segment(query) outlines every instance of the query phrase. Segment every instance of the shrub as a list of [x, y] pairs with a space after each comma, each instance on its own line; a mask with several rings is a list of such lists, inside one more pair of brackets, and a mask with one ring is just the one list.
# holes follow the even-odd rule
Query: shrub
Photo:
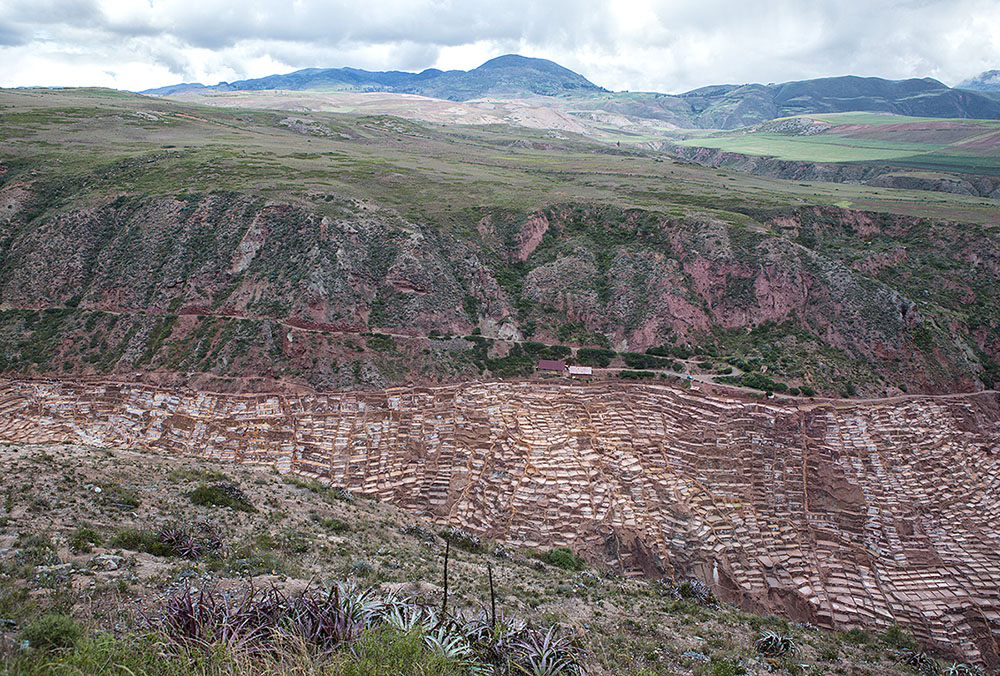
[[99, 485], [101, 489], [100, 498], [101, 504], [115, 507], [136, 509], [140, 504], [140, 500], [138, 494], [134, 491], [115, 483], [104, 482]]
[[210, 506], [229, 507], [240, 511], [253, 512], [257, 511], [239, 488], [231, 482], [222, 482], [214, 484], [199, 486], [188, 494], [192, 503], [202, 506]]
[[586, 568], [586, 562], [581, 558], [576, 556], [569, 547], [556, 547], [546, 551], [539, 555], [539, 558], [549, 564], [570, 571], [578, 571]]
[[654, 355], [647, 353], [645, 354], [639, 353], [626, 352], [621, 354], [624, 361], [627, 366], [632, 369], [667, 368], [672, 368], [674, 364], [674, 359]]
[[168, 556], [173, 553], [172, 548], [161, 540], [158, 534], [150, 529], [125, 528], [117, 531], [107, 544], [111, 547], [147, 553], [157, 556]]
[[327, 531], [333, 533], [349, 532], [352, 528], [349, 523], [341, 519], [334, 517], [327, 517], [325, 518], [316, 516], [314, 520], [317, 524]]
[[880, 640], [889, 647], [900, 650], [916, 652], [919, 651], [919, 644], [909, 631], [898, 624], [893, 624], [886, 629], [880, 636]]
[[171, 481], [177, 483], [199, 481], [225, 481], [229, 479], [224, 473], [214, 470], [208, 470], [197, 468], [177, 468], [169, 471], [166, 477]]
[[601, 348], [580, 348], [576, 354], [576, 361], [578, 364], [604, 368], [608, 366], [617, 353], [609, 349]]
[[307, 490], [320, 496], [328, 502], [335, 500], [346, 501], [353, 501], [353, 496], [348, 490], [341, 487], [329, 486], [318, 481], [304, 479], [295, 475], [289, 474], [283, 476], [283, 481], [294, 486]]
[[656, 377], [656, 373], [649, 371], [635, 371], [623, 370], [618, 372], [617, 377], [624, 379], [630, 379], [634, 380], [647, 379], [651, 379]]
[[853, 644], [863, 645], [871, 642], [871, 635], [866, 631], [859, 628], [853, 628], [842, 633], [841, 636], [842, 641]]
[[31, 565], [48, 565], [60, 562], [59, 561], [55, 548], [48, 536], [39, 534], [27, 535], [21, 534], [15, 544], [20, 551], [17, 556], [18, 562]]
[[395, 343], [393, 337], [385, 334], [373, 333], [365, 339], [368, 348], [375, 351], [388, 351], [390, 352], [395, 350]]
[[92, 551], [92, 546], [100, 544], [102, 540], [99, 534], [93, 529], [89, 527], [77, 527], [70, 536], [68, 544], [70, 550], [75, 553], [88, 553]]
[[31, 647], [44, 650], [71, 648], [75, 645], [81, 634], [81, 630], [78, 624], [68, 615], [60, 614], [48, 614], [36, 618], [24, 629], [23, 636], [29, 643]]
[[711, 676], [742, 676], [747, 673], [746, 669], [738, 659], [728, 658], [719, 658], [713, 657], [710, 666], [710, 670]]

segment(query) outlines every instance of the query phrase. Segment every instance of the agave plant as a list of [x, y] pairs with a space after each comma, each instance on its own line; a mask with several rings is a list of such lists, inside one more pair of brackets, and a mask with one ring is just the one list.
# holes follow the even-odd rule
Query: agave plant
[[168, 547], [172, 550], [175, 549], [178, 544], [188, 537], [187, 535], [183, 530], [174, 528], [165, 528], [159, 531], [158, 536], [159, 541]]
[[188, 587], [168, 598], [160, 613], [146, 624], [163, 636], [168, 646], [209, 651], [221, 643], [234, 652], [251, 653], [275, 648], [290, 640], [307, 649], [332, 650], [356, 640], [372, 623], [381, 622], [407, 633], [418, 632], [426, 648], [456, 660], [473, 676], [507, 676], [518, 673], [527, 676], [584, 676], [580, 653], [572, 637], [559, 636], [553, 627], [545, 632], [530, 628], [524, 622], [483, 612], [478, 617], [444, 616], [431, 607], [391, 595], [379, 598], [372, 589], [360, 590], [353, 585], [334, 584], [324, 590], [308, 589], [289, 597], [273, 586], [262, 591], [251, 584], [235, 595], [207, 586], [198, 590]]
[[173, 547], [175, 553], [179, 556], [190, 559], [196, 559], [202, 554], [202, 547], [198, 540], [192, 537], [186, 537]]
[[789, 637], [777, 634], [776, 632], [770, 630], [766, 630], [758, 637], [754, 643], [754, 647], [757, 652], [768, 657], [781, 657], [793, 653], [796, 648], [794, 641]]
[[378, 597], [373, 588], [362, 590], [353, 582], [345, 584], [337, 582], [335, 586], [345, 612], [356, 622], [365, 624], [382, 613], [387, 601]]
[[471, 648], [461, 633], [454, 631], [446, 624], [442, 624], [432, 631], [425, 634], [423, 638], [425, 646], [433, 651], [450, 658], [463, 662], [471, 662], [473, 655]]
[[393, 606], [382, 618], [387, 624], [404, 632], [418, 631], [427, 634], [431, 633], [442, 625], [437, 612], [433, 607], [420, 605], [415, 603], [400, 603]]
[[944, 676], [984, 676], [985, 672], [981, 667], [975, 665], [971, 665], [955, 662], [945, 668], [943, 672]]
[[491, 619], [484, 613], [473, 619], [462, 618], [462, 625], [465, 637], [480, 664], [490, 667], [495, 675], [509, 673], [509, 666], [514, 650], [515, 643], [526, 638], [528, 631], [526, 623], [515, 618], [498, 617]]
[[309, 594], [304, 592], [297, 596], [289, 606], [288, 622], [293, 630], [307, 641], [327, 649], [352, 641], [360, 636], [367, 621], [367, 617], [361, 616], [348, 598], [342, 595], [339, 586], [332, 586], [326, 595]]
[[901, 650], [900, 654], [902, 661], [908, 665], [915, 668], [919, 672], [930, 676], [938, 673], [939, 669], [936, 661], [924, 652], [911, 650]]
[[554, 627], [550, 627], [546, 632], [528, 631], [525, 637], [513, 642], [511, 666], [514, 673], [530, 676], [559, 676], [564, 675], [585, 676], [585, 671], [581, 663], [579, 652], [571, 638], [558, 636]]

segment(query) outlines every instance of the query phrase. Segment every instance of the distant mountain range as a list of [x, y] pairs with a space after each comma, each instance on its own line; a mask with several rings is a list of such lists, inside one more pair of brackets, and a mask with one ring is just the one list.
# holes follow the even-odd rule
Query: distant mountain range
[[760, 123], [768, 120], [802, 114], [864, 111], [923, 117], [950, 118], [1000, 119], [1000, 101], [988, 95], [966, 90], [951, 88], [932, 78], [893, 80], [871, 77], [843, 76], [774, 84], [717, 85], [701, 88], [678, 95], [651, 95], [619, 98], [601, 103], [602, 110], [633, 116], [660, 119], [688, 128], [734, 129]]
[[572, 100], [572, 108], [585, 113], [589, 110], [663, 121], [679, 127], [733, 129], [791, 115], [858, 111], [879, 112], [922, 117], [1000, 119], [1000, 99], [990, 89], [1000, 88], [999, 71], [990, 71], [954, 89], [932, 78], [897, 80], [850, 76], [824, 78], [776, 84], [712, 85], [680, 94], [609, 92], [570, 70], [548, 60], [505, 54], [469, 71], [428, 69], [419, 73], [395, 71], [375, 72], [352, 68], [306, 69], [290, 73], [209, 86], [197, 83], [181, 84], [147, 90], [141, 93], [164, 96], [192, 93], [212, 93], [274, 90], [408, 93], [455, 101], [488, 98], [558, 97]]
[[180, 84], [148, 90], [141, 93], [167, 96], [187, 91], [211, 92], [273, 90], [310, 90], [405, 93], [458, 101], [487, 97], [558, 96], [568, 94], [606, 92], [580, 75], [549, 60], [512, 55], [506, 55], [493, 59], [470, 71], [428, 69], [418, 73], [395, 71], [374, 72], [354, 68], [306, 69], [287, 74], [207, 86], [200, 84]]
[[960, 84], [959, 87], [964, 89], [980, 91], [1000, 91], [1000, 70], [990, 70], [984, 72], [977, 76]]

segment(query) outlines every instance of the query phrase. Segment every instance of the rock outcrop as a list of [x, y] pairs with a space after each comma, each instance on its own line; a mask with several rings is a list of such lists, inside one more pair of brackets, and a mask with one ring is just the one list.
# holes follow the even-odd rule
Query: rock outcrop
[[[976, 226], [829, 208], [806, 208], [747, 214], [737, 223], [706, 214], [678, 218], [651, 211], [582, 204], [558, 205], [525, 214], [495, 211], [483, 216], [474, 235], [450, 233], [368, 204], [345, 202], [324, 215], [297, 206], [229, 193], [154, 198], [124, 195], [32, 220], [32, 188], [13, 184], [0, 188], [0, 205], [7, 204], [0, 240], [0, 372], [73, 374], [205, 371], [225, 377], [301, 374], [314, 388], [409, 382], [421, 375], [462, 379], [481, 373], [470, 354], [447, 369], [420, 360], [346, 367], [377, 376], [348, 380], [342, 372], [356, 339], [328, 348], [329, 335], [380, 332], [401, 336], [468, 335], [476, 329], [495, 339], [610, 345], [637, 352], [672, 341], [733, 352], [740, 357], [790, 350], [795, 358], [772, 358], [771, 371], [824, 392], [840, 392], [849, 384], [871, 394], [902, 388], [930, 392], [978, 389], [1000, 379], [1000, 248], [991, 234]], [[320, 333], [297, 343], [287, 332], [289, 326]], [[978, 308], [974, 318], [964, 319], [970, 306]], [[243, 348], [227, 348], [237, 335]], [[748, 331], [753, 344], [738, 345]]]

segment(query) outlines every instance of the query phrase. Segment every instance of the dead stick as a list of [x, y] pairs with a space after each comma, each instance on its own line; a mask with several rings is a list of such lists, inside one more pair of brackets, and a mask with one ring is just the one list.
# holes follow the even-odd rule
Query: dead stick
[[448, 564], [450, 549], [450, 540], [446, 540], [446, 546], [444, 562], [444, 575], [443, 592], [442, 615], [442, 622], [446, 615], [447, 602], [448, 598]]
[[496, 622], [496, 613], [495, 590], [491, 562], [488, 561], [488, 572], [490, 589], [491, 607], [491, 628], [495, 628]]

